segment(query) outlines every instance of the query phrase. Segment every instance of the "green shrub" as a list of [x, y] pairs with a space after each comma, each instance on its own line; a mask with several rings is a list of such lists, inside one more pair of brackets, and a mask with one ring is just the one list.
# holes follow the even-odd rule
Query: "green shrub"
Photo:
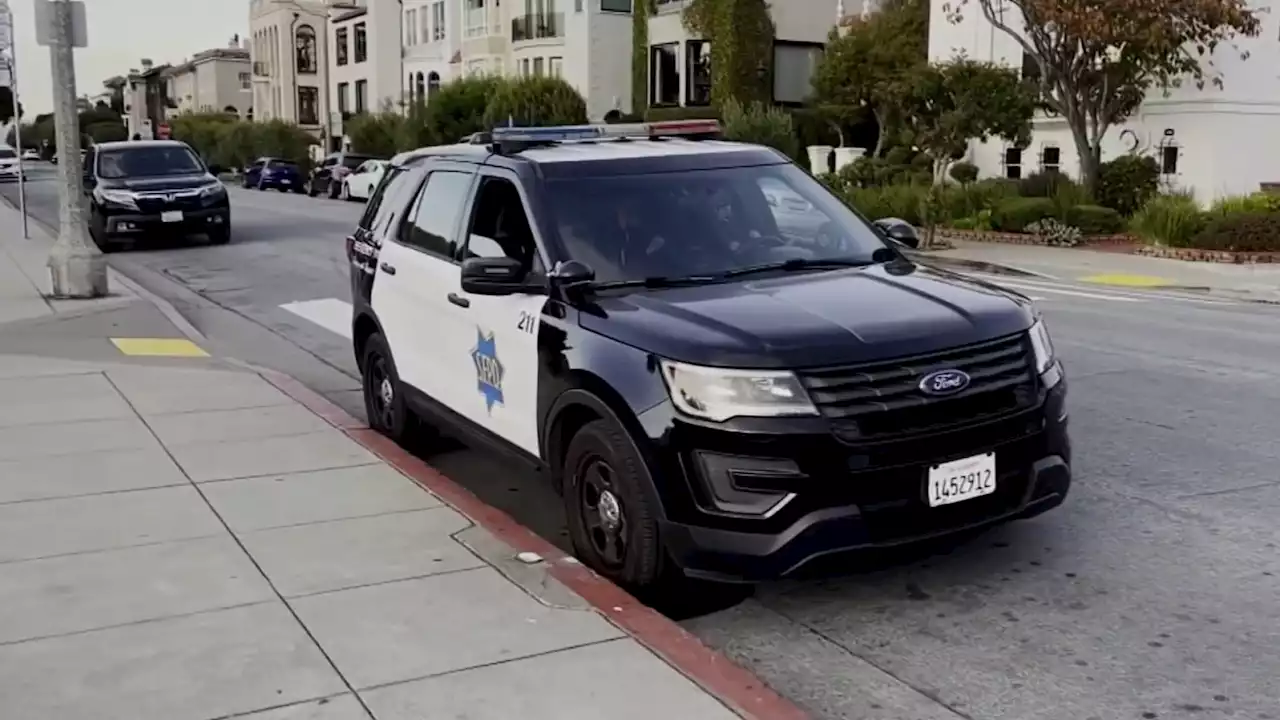
[[122, 141], [127, 140], [129, 136], [126, 126], [120, 120], [113, 121], [97, 122], [84, 127], [84, 133], [95, 143]]
[[722, 108], [722, 126], [725, 139], [735, 141], [762, 145], [776, 149], [791, 159], [799, 161], [801, 150], [791, 115], [786, 111], [771, 105], [759, 102], [746, 105], [730, 99]]
[[1183, 193], [1159, 195], [1154, 196], [1136, 212], [1130, 221], [1130, 230], [1145, 241], [1154, 244], [1175, 247], [1189, 247], [1194, 236], [1204, 227], [1206, 216], [1191, 195]]
[[979, 171], [975, 164], [968, 162], [960, 162], [955, 164], [950, 168], [949, 173], [950, 177], [957, 182], [963, 184], [968, 184], [976, 181]]
[[1078, 228], [1084, 235], [1111, 235], [1119, 233], [1124, 229], [1125, 221], [1117, 211], [1107, 207], [1085, 204], [1068, 208], [1065, 214], [1065, 224]]
[[1125, 217], [1130, 217], [1146, 204], [1157, 193], [1160, 169], [1155, 159], [1148, 156], [1125, 155], [1102, 164], [1099, 169], [1099, 175], [1095, 195], [1098, 204], [1115, 210]]
[[1024, 232], [1029, 225], [1047, 218], [1055, 216], [1056, 209], [1052, 199], [1045, 197], [1015, 197], [1001, 201], [993, 211], [993, 224], [995, 229], [1005, 232]]
[[1265, 211], [1255, 211], [1214, 215], [1207, 223], [1191, 240], [1190, 245], [1195, 248], [1226, 251], [1255, 252], [1280, 251], [1280, 213]]
[[1222, 198], [1215, 202], [1209, 213], [1224, 215], [1229, 214], [1265, 212], [1280, 212], [1280, 196], [1267, 193], [1258, 192], [1248, 195]]
[[929, 188], [923, 185], [892, 185], [881, 187], [855, 188], [843, 197], [846, 201], [865, 216], [872, 220], [889, 217], [900, 218], [914, 225], [921, 225]]
[[405, 124], [399, 144], [401, 149], [412, 149], [429, 145], [457, 143], [463, 137], [486, 129], [484, 122], [484, 115], [490, 98], [505, 81], [499, 76], [482, 75], [461, 78], [443, 85], [424, 108], [411, 109], [409, 122]]
[[1048, 246], [1070, 247], [1078, 245], [1082, 240], [1082, 233], [1080, 229], [1051, 217], [1028, 224], [1025, 228], [1026, 232], [1035, 235], [1039, 241]]
[[559, 77], [541, 76], [513, 77], [499, 84], [486, 105], [483, 117], [484, 127], [491, 128], [513, 124], [517, 126], [537, 126], [585, 124], [587, 120], [585, 100], [569, 83]]
[[1079, 185], [1070, 178], [1057, 171], [1036, 172], [1019, 180], [1019, 194], [1024, 197], [1052, 198], [1064, 189]]
[[682, 107], [649, 107], [644, 114], [644, 121], [649, 122], [680, 120], [712, 119], [721, 120], [721, 114], [718, 109], [712, 106], [692, 107]]
[[344, 124], [344, 132], [350, 139], [352, 150], [357, 153], [366, 154], [386, 158], [392, 157], [399, 149], [398, 142], [403, 133], [403, 126], [407, 121], [406, 116], [398, 112], [390, 111], [379, 113], [367, 113], [354, 116]]
[[873, 187], [897, 184], [915, 184], [928, 183], [932, 180], [928, 169], [922, 170], [907, 163], [895, 163], [885, 158], [877, 158], [863, 156], [836, 172], [834, 182], [845, 187]]
[[1003, 179], [990, 179], [971, 183], [957, 187], [949, 188], [948, 199], [949, 213], [951, 217], [956, 218], [975, 216], [985, 210], [990, 211], [1005, 199], [1017, 196], [1017, 184]]

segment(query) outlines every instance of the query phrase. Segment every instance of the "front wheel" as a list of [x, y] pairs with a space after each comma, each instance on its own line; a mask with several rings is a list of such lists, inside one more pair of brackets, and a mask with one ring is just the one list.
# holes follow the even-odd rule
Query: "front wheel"
[[207, 234], [211, 245], [224, 245], [229, 243], [231, 235], [231, 230], [229, 225], [224, 225], [210, 229]]
[[368, 426], [402, 446], [407, 440], [411, 417], [405, 401], [398, 375], [388, 346], [381, 335], [375, 333], [366, 342], [363, 355], [362, 370], [362, 388]]
[[563, 493], [570, 537], [576, 553], [589, 567], [622, 586], [637, 590], [651, 589], [664, 579], [668, 563], [660, 540], [655, 511], [646, 493], [647, 473], [641, 458], [622, 428], [607, 420], [596, 420], [584, 426], [570, 441], [562, 471]]

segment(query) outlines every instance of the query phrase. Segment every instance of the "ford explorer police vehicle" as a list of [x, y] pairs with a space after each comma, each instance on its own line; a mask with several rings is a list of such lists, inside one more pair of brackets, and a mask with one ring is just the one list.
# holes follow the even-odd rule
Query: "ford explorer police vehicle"
[[371, 426], [398, 441], [423, 429], [443, 430], [481, 448], [499, 450], [545, 473], [562, 492], [574, 549], [590, 568], [638, 590], [676, 571], [703, 579], [755, 581], [786, 575], [816, 558], [845, 551], [896, 545], [1036, 515], [1063, 503], [1071, 481], [1065, 379], [1044, 324], [1029, 299], [992, 285], [911, 263], [890, 236], [841, 202], [810, 175], [770, 148], [715, 140], [715, 122], [496, 129], [465, 144], [422, 149], [396, 156], [347, 244], [353, 283], [353, 341]]

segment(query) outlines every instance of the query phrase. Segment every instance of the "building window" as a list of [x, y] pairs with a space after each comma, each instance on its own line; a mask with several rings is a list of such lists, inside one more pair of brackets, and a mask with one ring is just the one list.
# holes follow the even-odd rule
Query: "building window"
[[1041, 157], [1041, 168], [1042, 172], [1049, 172], [1056, 173], [1060, 172], [1061, 165], [1060, 160], [1060, 149], [1056, 146], [1048, 145], [1042, 148]]
[[250, 73], [238, 73], [238, 77], [240, 84], [242, 90], [252, 90], [252, 79]]
[[419, 72], [415, 74], [415, 94], [419, 101], [426, 99], [426, 92], [425, 81], [423, 73]]
[[1160, 161], [1162, 174], [1171, 175], [1178, 173], [1178, 160], [1180, 148], [1175, 145], [1166, 145], [1161, 148], [1161, 159]]
[[583, 0], [575, 0], [575, 13], [581, 13], [583, 10]]
[[685, 104], [691, 106], [702, 106], [709, 105], [711, 100], [710, 43], [703, 40], [691, 40], [686, 43], [686, 97]]
[[350, 107], [349, 90], [350, 90], [349, 83], [344, 82], [337, 85], [337, 106], [339, 113], [345, 117], [349, 112]]
[[632, 9], [632, 0], [600, 0], [600, 5], [601, 11], [607, 12], [630, 13]]
[[298, 87], [298, 122], [302, 125], [319, 125], [319, 114], [318, 89], [314, 87]]
[[558, 57], [552, 57], [548, 59], [548, 67], [550, 76], [558, 78], [562, 77], [562, 58]]
[[367, 99], [368, 81], [363, 79], [355, 81], [355, 114], [361, 114], [366, 112], [367, 104]]
[[417, 39], [417, 9], [407, 9], [404, 14], [404, 46], [412, 46], [418, 44]]
[[520, 70], [520, 74], [524, 76], [530, 76], [530, 60], [526, 58], [521, 63]]
[[437, 72], [432, 71], [428, 74], [427, 81], [427, 96], [428, 100], [433, 97], [439, 92], [441, 85], [441, 78]]
[[544, 62], [543, 58], [539, 57], [533, 59], [533, 74], [536, 76], [543, 76], [543, 68]]
[[673, 106], [679, 104], [679, 95], [680, 75], [678, 57], [678, 43], [667, 43], [651, 47], [650, 72], [650, 104], [657, 106]]
[[789, 42], [775, 42], [772, 73], [772, 93], [775, 102], [786, 104], [800, 104], [812, 93], [812, 79], [814, 71], [822, 56], [823, 48], [820, 44]]
[[432, 38], [436, 41], [444, 40], [446, 37], [446, 23], [445, 4], [442, 0], [432, 5]]
[[1005, 177], [1009, 179], [1021, 179], [1022, 175], [1022, 148], [1010, 147], [1005, 150], [1004, 155]]
[[335, 52], [336, 64], [343, 67], [349, 63], [349, 32], [348, 28], [338, 28], [335, 34]]
[[366, 62], [367, 58], [367, 40], [366, 23], [362, 22], [354, 25], [354, 63]]
[[316, 37], [315, 30], [309, 25], [300, 25], [296, 31], [296, 65], [298, 73], [314, 74], [318, 72], [318, 62], [316, 48]]

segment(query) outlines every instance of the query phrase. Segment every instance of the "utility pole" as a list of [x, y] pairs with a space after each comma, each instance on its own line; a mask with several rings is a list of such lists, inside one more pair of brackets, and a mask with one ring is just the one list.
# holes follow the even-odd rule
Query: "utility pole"
[[23, 158], [23, 146], [21, 133], [22, 117], [17, 72], [16, 49], [13, 39], [12, 13], [7, 0], [0, 0], [0, 57], [4, 62], [7, 74], [13, 107], [13, 127], [19, 171], [18, 178], [20, 211], [23, 218], [23, 238], [29, 239], [29, 221], [27, 209], [25, 181], [25, 162]]
[[60, 183], [60, 220], [59, 233], [48, 258], [54, 296], [61, 298], [94, 298], [104, 296], [109, 292], [105, 258], [90, 237], [87, 225], [74, 64], [74, 48], [87, 46], [84, 2], [77, 0], [36, 0], [37, 42], [50, 48], [57, 154], [60, 160], [57, 166]]

